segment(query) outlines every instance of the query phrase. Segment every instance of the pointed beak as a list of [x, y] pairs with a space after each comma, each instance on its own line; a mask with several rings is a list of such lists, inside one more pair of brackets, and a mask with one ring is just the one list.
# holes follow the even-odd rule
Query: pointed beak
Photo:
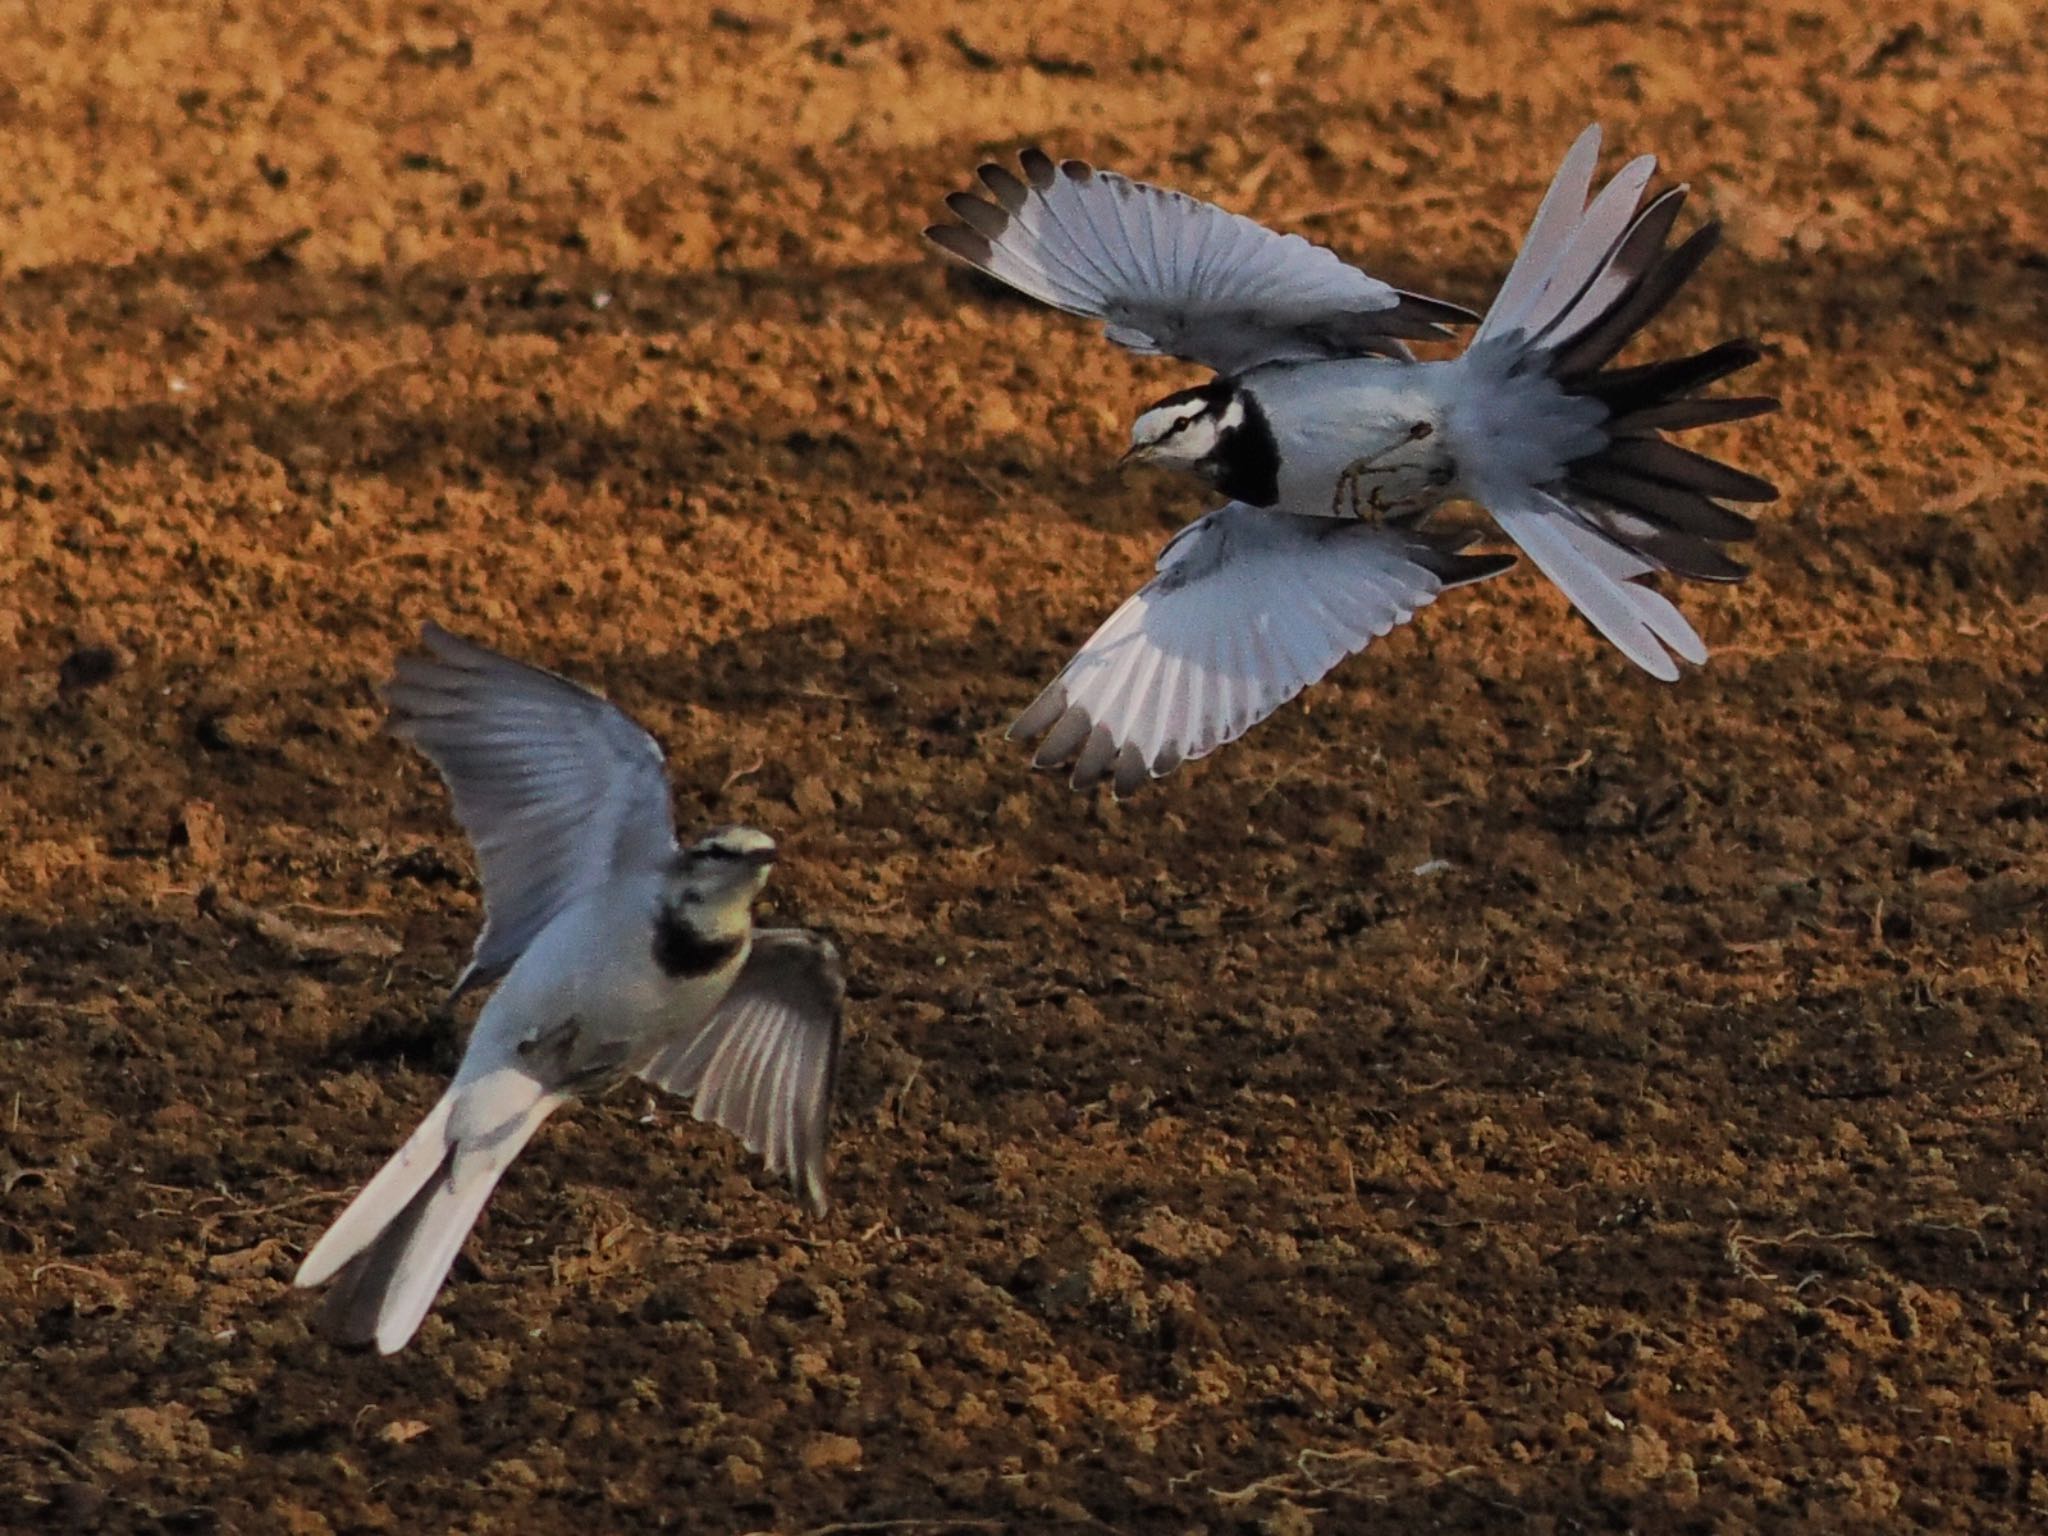
[[1132, 444], [1116, 461], [1116, 468], [1121, 469], [1137, 462], [1142, 462], [1152, 456], [1152, 444]]
[[777, 861], [779, 850], [774, 847], [752, 851], [744, 855], [743, 862], [750, 867], [760, 869], [771, 868]]

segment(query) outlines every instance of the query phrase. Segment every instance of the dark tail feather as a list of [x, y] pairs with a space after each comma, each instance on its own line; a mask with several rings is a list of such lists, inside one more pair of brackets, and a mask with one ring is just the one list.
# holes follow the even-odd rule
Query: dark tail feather
[[1698, 491], [1633, 474], [1597, 455], [1576, 462], [1567, 472], [1567, 483], [1577, 492], [1671, 530], [1719, 542], [1744, 541], [1754, 536], [1755, 524], [1744, 515], [1721, 506]]
[[1719, 225], [1705, 224], [1676, 249], [1658, 258], [1630, 283], [1614, 306], [1564, 346], [1553, 363], [1553, 376], [1563, 378], [1578, 377], [1592, 372], [1610, 361], [1630, 339], [1649, 324], [1671, 302], [1719, 242]]
[[[1641, 213], [1615, 246], [1586, 295], [1615, 294], [1600, 312], [1585, 317], [1584, 304], [1562, 321], [1545, 370], [1568, 394], [1595, 399], [1608, 408], [1604, 446], [1566, 466], [1560, 491], [1617, 543], [1677, 575], [1715, 581], [1738, 581], [1747, 570], [1714, 546], [1753, 538], [1756, 524], [1721, 501], [1759, 502], [1777, 499], [1771, 482], [1669, 441], [1663, 434], [1761, 415], [1778, 408], [1772, 397], [1700, 398], [1697, 392], [1761, 359], [1761, 347], [1747, 339], [1727, 341], [1687, 357], [1619, 368], [1606, 365], [1676, 297], [1719, 241], [1719, 225], [1709, 222], [1671, 251], [1662, 249], [1678, 208], [1669, 193]], [[1617, 287], [1614, 275], [1631, 271], [1635, 274]]]
[[1656, 436], [1638, 436], [1615, 440], [1602, 456], [1605, 462], [1635, 475], [1688, 489], [1709, 497], [1738, 502], [1767, 502], [1777, 499], [1777, 489], [1769, 482]]
[[1631, 515], [1587, 503], [1580, 509], [1589, 522], [1616, 544], [1640, 554], [1663, 569], [1686, 579], [1723, 583], [1739, 582], [1748, 575], [1748, 567], [1728, 556], [1717, 544], [1703, 537], [1658, 526]]
[[1562, 379], [1570, 392], [1598, 399], [1618, 416], [1686, 399], [1705, 387], [1761, 360], [1763, 351], [1753, 340], [1741, 339], [1724, 342], [1691, 356]]
[[1502, 573], [1517, 564], [1514, 556], [1502, 554], [1466, 555], [1461, 552], [1481, 537], [1477, 530], [1435, 530], [1413, 529], [1410, 535], [1426, 548], [1413, 551], [1414, 557], [1440, 580], [1446, 590], [1480, 581]]
[[1629, 414], [1612, 417], [1603, 427], [1612, 435], [1619, 435], [1683, 429], [1739, 421], [1770, 413], [1781, 407], [1776, 397], [1758, 396], [1703, 399], [1682, 399], [1645, 407]]

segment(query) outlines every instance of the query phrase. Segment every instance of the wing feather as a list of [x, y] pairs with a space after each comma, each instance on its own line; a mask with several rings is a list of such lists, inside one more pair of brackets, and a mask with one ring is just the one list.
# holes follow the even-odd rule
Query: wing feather
[[500, 976], [565, 904], [625, 872], [659, 863], [677, 848], [662, 754], [652, 738], [613, 704], [562, 677], [512, 660], [429, 622], [421, 635], [427, 654], [402, 657], [384, 691], [393, 732], [429, 756], [450, 788], [456, 817], [470, 837], [481, 871], [487, 920], [455, 993]]
[[785, 1175], [817, 1214], [828, 1208], [825, 1161], [842, 1028], [844, 983], [836, 948], [820, 937], [801, 930], [757, 931], [747, 960], [721, 1006], [691, 1036], [670, 1042], [638, 1073], [647, 1082], [692, 1101], [693, 1115], [737, 1135], [749, 1150], [762, 1156], [769, 1172]]
[[939, 248], [1053, 308], [1103, 321], [1108, 338], [1136, 352], [1181, 356], [1228, 374], [1268, 361], [1382, 353], [1406, 355], [1401, 339], [1440, 335], [1443, 321], [1470, 318], [1458, 306], [1396, 290], [1296, 234], [1281, 234], [1215, 205], [1070, 160], [1055, 164], [1040, 151], [1025, 151], [1022, 180], [1001, 165], [981, 167], [977, 192], [955, 192], [945, 202], [956, 221], [926, 231]]
[[1238, 737], [1346, 657], [1412, 617], [1444, 588], [1494, 575], [1512, 560], [1459, 555], [1463, 542], [1406, 529], [1274, 513], [1235, 503], [1213, 512], [1168, 543], [1153, 581], [1119, 607], [1010, 730], [1014, 740], [1044, 735], [1033, 761], [1041, 767], [1072, 765], [1072, 783], [1083, 789], [1108, 777], [1119, 796]]

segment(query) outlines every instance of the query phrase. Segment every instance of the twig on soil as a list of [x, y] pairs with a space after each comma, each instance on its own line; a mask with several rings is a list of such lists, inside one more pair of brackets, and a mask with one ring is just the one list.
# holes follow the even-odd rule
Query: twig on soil
[[963, 461], [958, 467], [1002, 507], [1009, 508], [1012, 504], [1014, 499], [1008, 490], [993, 483], [974, 466]]
[[294, 900], [283, 903], [284, 907], [294, 911], [305, 912], [328, 918], [375, 918], [389, 920], [389, 913], [383, 909], [375, 907], [363, 907], [345, 908], [327, 906], [311, 902]]
[[[1356, 1475], [1373, 1466], [1415, 1471], [1412, 1466], [1382, 1453], [1363, 1449], [1330, 1453], [1307, 1447], [1298, 1453], [1293, 1471], [1267, 1476], [1236, 1490], [1209, 1489], [1214, 1499], [1227, 1506], [1243, 1505], [1269, 1493], [1292, 1497], [1339, 1493], [1371, 1498], [1356, 1488]], [[1337, 1472], [1337, 1477], [1327, 1476], [1327, 1471]]]
[[306, 1205], [338, 1203], [348, 1196], [348, 1190], [310, 1192], [266, 1206], [243, 1209], [240, 1214], [246, 1218], [251, 1218], [274, 1214]]
[[19, 1440], [35, 1448], [52, 1452], [84, 1481], [95, 1483], [99, 1480], [96, 1473], [73, 1452], [57, 1441], [25, 1425], [17, 1424], [9, 1426], [12, 1434]]
[[[1961, 1234], [1970, 1238], [1980, 1258], [1988, 1252], [1988, 1244], [1981, 1226], [1972, 1226], [1965, 1223], [1915, 1220], [1906, 1224], [1911, 1230]], [[1992, 1207], [1990, 1210], [2003, 1211], [2003, 1207]]]
[[130, 1301], [125, 1287], [112, 1277], [85, 1266], [59, 1261], [50, 1261], [33, 1269], [30, 1274], [31, 1285], [39, 1284], [44, 1274], [52, 1271], [65, 1272], [80, 1275], [95, 1281], [125, 1306]]
[[[1008, 1528], [1003, 1522], [978, 1518], [952, 1517], [929, 1517], [829, 1523], [800, 1532], [795, 1536], [859, 1536], [859, 1533], [977, 1531], [1002, 1531]], [[753, 1536], [773, 1536], [773, 1533], [753, 1533]]]
[[396, 938], [381, 930], [360, 925], [339, 925], [316, 928], [297, 923], [277, 912], [256, 907], [215, 889], [210, 898], [203, 890], [198, 902], [201, 912], [227, 918], [298, 957], [359, 955], [386, 959], [399, 953], [402, 947]]
[[1753, 1262], [1749, 1254], [1760, 1247], [1787, 1247], [1798, 1242], [1816, 1242], [1820, 1243], [1873, 1240], [1877, 1234], [1871, 1230], [1851, 1229], [1825, 1233], [1811, 1227], [1802, 1227], [1778, 1237], [1742, 1234], [1739, 1223], [1730, 1229], [1725, 1248], [1726, 1255], [1738, 1274], [1759, 1284], [1792, 1290], [1796, 1294], [1809, 1282], [1811, 1277], [1789, 1286], [1778, 1274], [1764, 1270]]
[[[252, 1218], [274, 1214], [310, 1204], [333, 1203], [346, 1198], [347, 1191], [316, 1191], [302, 1194], [265, 1206], [251, 1207], [244, 1198], [226, 1190], [200, 1190], [193, 1187], [145, 1182], [138, 1187], [163, 1194], [189, 1196], [193, 1199], [186, 1211], [169, 1211], [170, 1214], [195, 1215], [200, 1206], [208, 1202], [217, 1202], [231, 1208], [235, 1215], [242, 1218]], [[169, 1208], [160, 1208], [150, 1213], [156, 1214]]]
[[2016, 1072], [2024, 1065], [2032, 1065], [2010, 1058], [1986, 1065], [1958, 1079], [1959, 1083], [1965, 1086], [1974, 1086]]
[[1471, 1479], [1486, 1475], [1482, 1467], [1466, 1465], [1439, 1472], [1368, 1448], [1334, 1452], [1305, 1448], [1296, 1455], [1294, 1470], [1265, 1477], [1236, 1490], [1208, 1489], [1217, 1502], [1230, 1507], [1241, 1506], [1269, 1494], [1293, 1500], [1338, 1496], [1380, 1504], [1388, 1503], [1391, 1494], [1359, 1487], [1359, 1477], [1376, 1470], [1400, 1474], [1414, 1481], [1458, 1493], [1496, 1509], [1520, 1513], [1518, 1506], [1464, 1485]]
[[1211, 1487], [1207, 1491], [1217, 1502], [1230, 1507], [1243, 1505], [1269, 1493], [1287, 1495], [1300, 1491], [1296, 1474], [1289, 1472], [1270, 1475], [1235, 1490], [1228, 1490]]

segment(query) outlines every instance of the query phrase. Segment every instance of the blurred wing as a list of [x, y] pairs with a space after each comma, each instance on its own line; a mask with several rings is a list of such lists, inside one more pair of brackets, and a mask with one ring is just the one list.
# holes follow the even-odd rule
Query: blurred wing
[[456, 816], [472, 841], [480, 864], [487, 918], [470, 963], [454, 988], [455, 995], [500, 976], [567, 903], [624, 871], [657, 865], [676, 848], [663, 756], [650, 736], [613, 705], [564, 678], [517, 662], [429, 623], [421, 635], [428, 654], [403, 657], [385, 691], [393, 731], [431, 759], [450, 788]]
[[1163, 551], [1155, 578], [1117, 610], [1009, 731], [1012, 739], [1044, 738], [1033, 761], [1042, 768], [1074, 763], [1072, 784], [1083, 789], [1109, 777], [1118, 796], [1236, 738], [1344, 659], [1411, 618], [1443, 589], [1495, 575], [1513, 563], [1512, 557], [1469, 557], [1457, 553], [1470, 538], [1314, 516], [1280, 515], [1233, 502], [1184, 529]]
[[1491, 498], [1487, 507], [1499, 525], [1598, 630], [1639, 667], [1662, 681], [1676, 681], [1680, 674], [1675, 657], [1699, 666], [1707, 659], [1706, 645], [1675, 605], [1642, 580], [1659, 568], [1641, 553], [1625, 548], [1584, 522], [1574, 508], [1546, 492], [1528, 488], [1509, 498]]
[[748, 960], [720, 1006], [695, 1034], [666, 1046], [638, 1075], [661, 1089], [693, 1099], [693, 1116], [729, 1130], [763, 1158], [770, 1173], [785, 1174], [817, 1215], [828, 1207], [824, 1168], [841, 1030], [844, 984], [837, 952], [830, 942], [804, 931], [776, 929], [756, 932]]
[[1070, 160], [1057, 163], [1034, 148], [1021, 155], [1022, 179], [1002, 165], [983, 165], [978, 176], [990, 199], [963, 190], [947, 200], [957, 222], [932, 226], [925, 234], [944, 250], [1022, 293], [1067, 312], [1103, 320], [1110, 340], [1141, 354], [1170, 354], [1229, 375], [1268, 361], [1371, 354], [1409, 356], [1403, 340], [1439, 337], [1444, 324], [1474, 318], [1459, 306], [1396, 290], [1298, 235], [1278, 233], [1212, 204]]

